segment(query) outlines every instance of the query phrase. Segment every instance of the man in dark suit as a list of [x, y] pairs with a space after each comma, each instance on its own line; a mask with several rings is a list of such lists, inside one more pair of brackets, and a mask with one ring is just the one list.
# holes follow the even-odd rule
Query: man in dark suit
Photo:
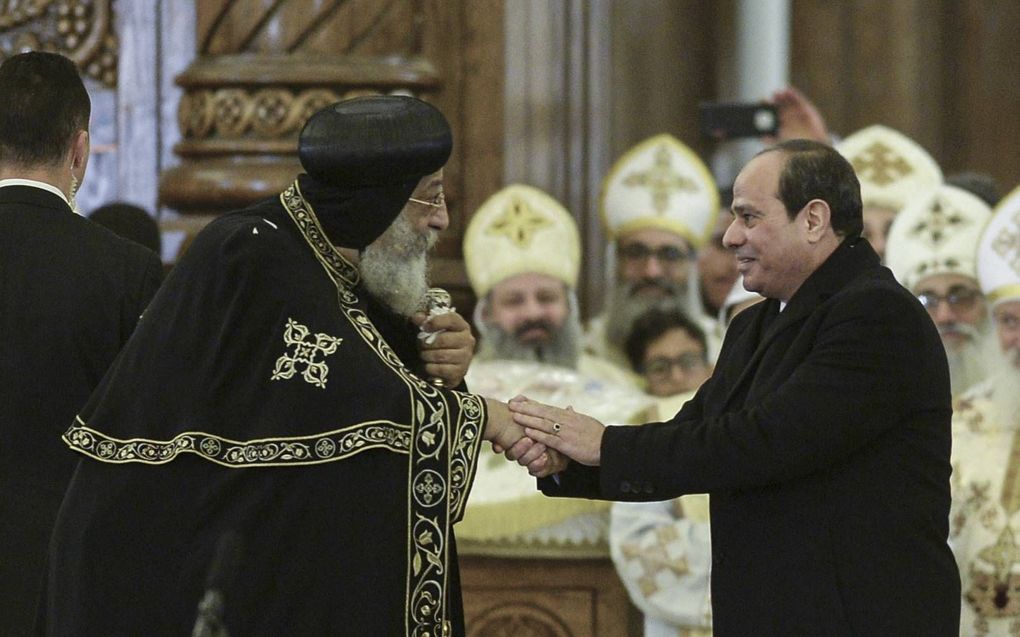
[[537, 445], [522, 440], [507, 453], [525, 464], [545, 456], [545, 444], [574, 459], [558, 474], [539, 483], [544, 493], [630, 501], [660, 500], [703, 491], [711, 495], [713, 607], [716, 637], [770, 635], [939, 637], [959, 634], [960, 580], [947, 544], [949, 503], [950, 393], [946, 358], [932, 323], [914, 297], [898, 285], [861, 234], [860, 187], [850, 165], [829, 146], [795, 139], [764, 151], [749, 162], [734, 183], [733, 219], [723, 241], [735, 254], [746, 288], [768, 299], [740, 314], [731, 324], [714, 373], [687, 405], [668, 422], [636, 427], [605, 427], [590, 417], [521, 399], [510, 407]]
[[31, 631], [50, 531], [77, 458], [60, 439], [131, 333], [137, 320], [158, 286], [162, 275], [160, 260], [149, 251], [72, 212], [75, 187], [83, 179], [88, 159], [90, 100], [74, 63], [58, 54], [32, 52], [11, 57], [0, 66], [0, 224], [0, 635], [26, 635]]

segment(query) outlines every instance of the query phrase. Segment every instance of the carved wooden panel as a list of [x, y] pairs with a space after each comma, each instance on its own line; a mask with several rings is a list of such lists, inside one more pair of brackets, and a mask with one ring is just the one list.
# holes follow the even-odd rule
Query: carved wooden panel
[[461, 555], [460, 562], [466, 626], [468, 637], [636, 637], [641, 634], [639, 613], [630, 603], [609, 559], [503, 558], [474, 555]]
[[349, 0], [345, 1], [299, 0], [204, 0], [196, 5], [196, 62], [176, 79], [185, 92], [177, 114], [183, 140], [174, 148], [183, 163], [161, 176], [160, 194], [163, 204], [192, 215], [197, 227], [213, 216], [280, 191], [301, 170], [296, 158], [296, 136], [307, 117], [318, 108], [341, 98], [362, 94], [399, 92], [414, 94], [438, 105], [453, 127], [454, 151], [446, 170], [446, 189], [452, 224], [440, 242], [433, 263], [433, 283], [449, 288], [459, 309], [470, 309], [471, 300], [460, 256], [460, 247], [467, 215], [502, 184], [502, 110], [496, 97], [502, 93], [502, 3], [497, 0]]
[[0, 4], [0, 60], [25, 50], [35, 50], [59, 52], [74, 60], [85, 74], [109, 87], [116, 86], [117, 72], [118, 40], [114, 28], [113, 0], [6, 0]]

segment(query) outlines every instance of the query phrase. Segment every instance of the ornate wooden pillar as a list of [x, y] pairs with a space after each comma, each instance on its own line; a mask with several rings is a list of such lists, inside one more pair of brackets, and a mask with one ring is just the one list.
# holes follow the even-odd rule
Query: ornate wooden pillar
[[433, 65], [421, 57], [421, 8], [417, 2], [372, 3], [368, 2], [308, 2], [297, 0], [269, 3], [252, 0], [204, 0], [196, 5], [197, 59], [176, 81], [185, 91], [177, 114], [182, 140], [174, 149], [183, 163], [163, 173], [160, 184], [161, 202], [201, 224], [209, 218], [281, 191], [300, 170], [296, 155], [296, 137], [307, 118], [320, 107], [352, 95], [400, 92], [427, 97], [440, 88], [440, 79]]
[[435, 103], [449, 119], [454, 135], [454, 152], [444, 174], [451, 221], [432, 260], [433, 283], [449, 288], [459, 309], [469, 312], [473, 302], [461, 259], [461, 240], [469, 217], [487, 196], [502, 186], [503, 1], [497, 0], [287, 0], [196, 0], [196, 61], [176, 79], [185, 92], [177, 114], [183, 140], [174, 148], [182, 164], [161, 174], [160, 203], [183, 214], [168, 224], [192, 233], [214, 216], [278, 192], [300, 171], [295, 151], [297, 135], [306, 118], [316, 109], [343, 97], [366, 93], [410, 93]]

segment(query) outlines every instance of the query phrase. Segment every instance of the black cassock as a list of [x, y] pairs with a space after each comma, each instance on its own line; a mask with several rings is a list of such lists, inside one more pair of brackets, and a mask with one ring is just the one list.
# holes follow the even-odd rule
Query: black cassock
[[0, 187], [0, 635], [24, 635], [31, 631], [40, 590], [50, 531], [77, 460], [59, 438], [93, 392], [131, 333], [162, 279], [162, 267], [157, 255], [72, 212], [60, 195], [27, 184]]
[[232, 635], [427, 635], [464, 634], [452, 525], [463, 513], [482, 437], [486, 409], [480, 397], [431, 385], [402, 364], [415, 354], [410, 326], [369, 301], [358, 283], [358, 272], [330, 245], [297, 183], [279, 197], [215, 220], [199, 236], [163, 286], [122, 355], [64, 440], [83, 456], [61, 510], [53, 540], [45, 611], [46, 633], [54, 635], [190, 635], [218, 540], [228, 532], [239, 537], [239, 559], [226, 587], [226, 621]]

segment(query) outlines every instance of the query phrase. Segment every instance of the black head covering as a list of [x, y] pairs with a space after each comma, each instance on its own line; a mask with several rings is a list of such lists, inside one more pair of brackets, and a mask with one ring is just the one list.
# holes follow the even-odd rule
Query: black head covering
[[105, 227], [120, 236], [131, 240], [144, 246], [159, 255], [161, 251], [161, 242], [158, 224], [144, 209], [128, 203], [116, 202], [101, 206], [92, 212], [88, 217], [93, 221]]
[[308, 174], [299, 178], [300, 191], [311, 204], [331, 241], [339, 246], [362, 249], [384, 232], [398, 215], [421, 178], [436, 171], [447, 162], [452, 148], [452, 136], [448, 122], [440, 111], [426, 102], [408, 96], [369, 96], [345, 100], [322, 109], [311, 116], [300, 133], [298, 150], [301, 163]]

